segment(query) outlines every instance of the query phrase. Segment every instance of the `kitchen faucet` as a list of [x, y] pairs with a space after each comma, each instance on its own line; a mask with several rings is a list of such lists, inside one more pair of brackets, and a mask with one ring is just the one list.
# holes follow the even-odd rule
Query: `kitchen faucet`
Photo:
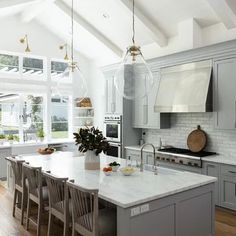
[[156, 160], [155, 153], [155, 149], [154, 145], [150, 143], [145, 143], [147, 144], [143, 144], [141, 147], [141, 161], [140, 168], [140, 172], [143, 172], [143, 151], [144, 147], [149, 145], [150, 146], [153, 148], [154, 164], [153, 167], [154, 165], [154, 174], [157, 175]]

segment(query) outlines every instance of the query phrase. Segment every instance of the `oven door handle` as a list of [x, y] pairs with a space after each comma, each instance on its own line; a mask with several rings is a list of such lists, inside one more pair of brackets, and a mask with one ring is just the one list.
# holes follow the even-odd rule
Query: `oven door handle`
[[109, 142], [110, 146], [119, 147], [122, 145], [118, 143], [110, 143]]

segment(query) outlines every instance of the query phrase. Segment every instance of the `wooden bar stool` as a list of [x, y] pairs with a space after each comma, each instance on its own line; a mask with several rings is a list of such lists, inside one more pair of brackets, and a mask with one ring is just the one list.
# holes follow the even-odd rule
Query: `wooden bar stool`
[[105, 209], [99, 210], [98, 203], [98, 189], [91, 190], [86, 189], [74, 184], [73, 181], [67, 182], [67, 183], [71, 198], [72, 212], [72, 235], [75, 236], [76, 232], [84, 236], [116, 236], [116, 211], [109, 209]]
[[[13, 209], [12, 213], [13, 217], [15, 217], [15, 213], [16, 207], [20, 205], [21, 217], [21, 225], [23, 225], [24, 214], [25, 202], [25, 196], [26, 190], [24, 185], [23, 185], [22, 166], [23, 162], [24, 164], [24, 160], [18, 160], [14, 158], [16, 157], [6, 157], [6, 160], [10, 162], [12, 169], [14, 177], [14, 190], [13, 205]], [[19, 207], [18, 208], [19, 210]]]
[[[48, 189], [46, 186], [42, 187], [42, 178], [41, 167], [33, 167], [31, 166], [27, 163], [23, 163], [23, 182], [27, 187], [28, 191], [26, 192], [28, 193], [27, 198], [27, 204], [26, 225], [26, 230], [30, 229], [29, 228], [29, 221], [30, 221], [37, 225], [37, 236], [40, 236], [42, 218], [45, 205], [48, 205]], [[31, 217], [31, 202], [33, 202], [37, 204], [38, 205], [37, 222], [33, 221]]]
[[47, 183], [49, 196], [49, 215], [48, 232], [48, 236], [51, 236], [52, 232], [53, 217], [54, 218], [55, 217], [62, 221], [64, 224], [63, 236], [68, 236], [70, 219], [69, 208], [69, 202], [68, 193], [67, 189], [66, 182], [69, 178], [60, 178], [50, 174], [50, 172], [46, 172], [48, 173], [42, 173], [45, 178]]

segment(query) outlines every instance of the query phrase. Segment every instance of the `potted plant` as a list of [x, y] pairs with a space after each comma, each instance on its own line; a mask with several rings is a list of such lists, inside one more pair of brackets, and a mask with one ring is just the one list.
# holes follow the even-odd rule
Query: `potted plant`
[[0, 134], [0, 144], [3, 144], [5, 142], [6, 136], [4, 134]]
[[44, 140], [44, 136], [45, 138], [44, 133], [44, 132], [42, 128], [37, 131], [37, 136], [40, 140], [42, 143]]
[[9, 134], [7, 137], [7, 141], [8, 140], [10, 144], [12, 144], [14, 139], [14, 135], [13, 134]]
[[92, 170], [100, 169], [100, 158], [99, 154], [103, 151], [103, 152], [107, 151], [109, 147], [109, 143], [108, 142], [99, 129], [94, 127], [90, 127], [92, 128], [81, 128], [78, 133], [74, 133], [74, 138], [77, 146], [78, 145], [79, 146], [78, 150], [83, 153], [85, 153], [85, 169]]

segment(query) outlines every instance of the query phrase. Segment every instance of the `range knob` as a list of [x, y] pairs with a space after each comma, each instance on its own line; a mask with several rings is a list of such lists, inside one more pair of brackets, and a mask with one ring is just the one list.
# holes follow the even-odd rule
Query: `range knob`
[[194, 166], [197, 167], [198, 167], [198, 163], [194, 163]]
[[175, 162], [175, 159], [170, 160], [173, 162]]
[[155, 158], [159, 160], [161, 158], [158, 156]]
[[183, 160], [180, 160], [179, 163], [182, 164], [183, 164]]
[[168, 158], [166, 158], [166, 161], [170, 161], [170, 159]]
[[164, 156], [163, 158], [162, 156], [161, 160], [165, 160]]
[[192, 166], [192, 162], [188, 162], [188, 165]]

